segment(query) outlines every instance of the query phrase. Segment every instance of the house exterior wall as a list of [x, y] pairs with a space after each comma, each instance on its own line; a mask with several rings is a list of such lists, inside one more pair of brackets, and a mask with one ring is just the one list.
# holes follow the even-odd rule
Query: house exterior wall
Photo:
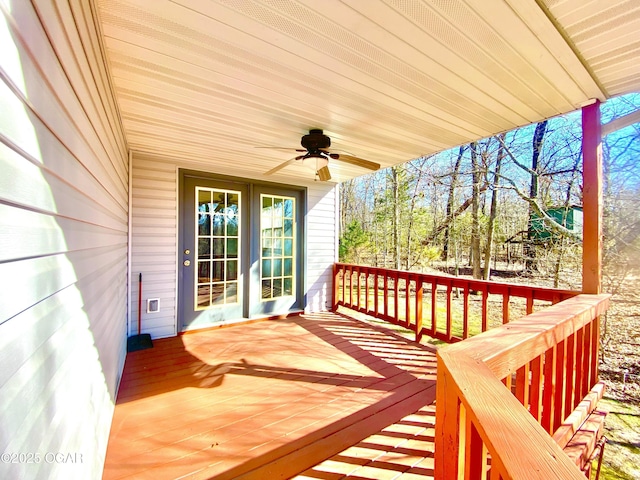
[[[131, 318], [137, 319], [138, 292], [137, 273], [143, 273], [143, 306], [148, 298], [159, 298], [161, 307], [158, 313], [146, 313], [146, 308], [142, 309], [142, 332], [151, 334], [153, 338], [177, 335], [177, 284], [178, 172], [179, 168], [208, 172], [206, 162], [185, 161], [134, 153], [132, 175], [132, 267]], [[332, 267], [337, 258], [336, 221], [337, 188], [335, 184], [311, 181], [307, 185], [306, 239], [305, 290], [305, 312], [320, 311], [330, 308], [331, 297]], [[231, 166], [227, 169], [210, 172], [224, 175], [239, 176], [237, 167]], [[136, 333], [137, 326], [134, 320], [131, 332]], [[265, 179], [247, 179], [254, 181], [270, 181]]]
[[126, 353], [126, 302], [128, 171], [126, 148], [88, 2], [64, 2], [11, 0], [0, 3], [0, 266], [0, 454], [0, 478], [51, 478], [88, 479], [101, 477], [116, 392]]

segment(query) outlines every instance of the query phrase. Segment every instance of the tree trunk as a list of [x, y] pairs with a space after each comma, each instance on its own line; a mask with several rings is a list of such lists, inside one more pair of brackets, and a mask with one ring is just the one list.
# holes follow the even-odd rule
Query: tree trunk
[[[498, 192], [500, 177], [501, 164], [505, 154], [504, 149], [501, 144], [497, 153], [495, 172], [493, 180], [492, 195], [487, 230], [487, 238], [485, 248], [484, 280], [488, 280], [490, 276], [491, 251], [492, 247], [495, 227], [495, 221], [497, 214]], [[506, 135], [504, 133], [500, 135], [503, 141]]]
[[477, 154], [477, 143], [471, 143], [471, 161], [473, 185], [472, 186], [472, 221], [471, 244], [471, 257], [473, 276], [474, 279], [482, 279], [480, 249], [480, 231], [479, 218], [480, 196], [480, 183], [481, 173], [480, 175]]
[[[537, 124], [534, 133], [532, 145], [533, 149], [531, 168], [530, 199], [537, 199], [538, 195], [539, 158], [541, 153], [547, 126], [547, 120]], [[528, 242], [524, 244], [525, 264], [526, 271], [533, 271], [537, 270], [535, 255], [535, 248], [533, 244], [534, 239], [533, 236], [532, 224], [534, 215], [534, 211], [530, 206], [529, 210], [528, 229]]]
[[401, 269], [400, 240], [400, 194], [398, 169], [402, 167], [395, 166], [390, 169], [392, 182], [393, 206], [392, 224], [393, 228], [392, 236], [393, 242], [395, 269]]
[[448, 198], [446, 208], [446, 225], [444, 233], [443, 254], [443, 260], [447, 263], [449, 256], [450, 234], [451, 234], [450, 225], [453, 218], [453, 211], [455, 196], [455, 190], [458, 178], [459, 171], [464, 151], [466, 147], [460, 146], [454, 169], [451, 176], [451, 182], [449, 187]]

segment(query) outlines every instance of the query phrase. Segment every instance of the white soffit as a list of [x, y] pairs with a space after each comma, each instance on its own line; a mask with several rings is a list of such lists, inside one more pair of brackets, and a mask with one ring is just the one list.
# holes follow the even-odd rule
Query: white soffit
[[[589, 37], [572, 16], [565, 27], [559, 27], [574, 5], [584, 0], [549, 1], [543, 9], [534, 0], [297, 0], [96, 0], [110, 69], [129, 146], [134, 151], [199, 162], [208, 169], [257, 177], [294, 155], [286, 152], [255, 147], [273, 146], [299, 148], [299, 138], [311, 128], [322, 128], [332, 139], [334, 148], [388, 166], [574, 110], [591, 99], [629, 91], [628, 81], [610, 75], [611, 67], [586, 65], [576, 52], [585, 46], [583, 58], [598, 58], [606, 52], [586, 49]], [[309, 179], [313, 169], [294, 163], [272, 176], [273, 180], [295, 183]], [[344, 180], [368, 171], [332, 161], [333, 180]], [[637, 63], [616, 66], [616, 71], [637, 69]], [[626, 48], [612, 43], [609, 52]]]
[[615, 1], [611, 0], [545, 0], [544, 3], [551, 17], [565, 34], [609, 97], [627, 93], [640, 91], [640, 1], [636, 0]]

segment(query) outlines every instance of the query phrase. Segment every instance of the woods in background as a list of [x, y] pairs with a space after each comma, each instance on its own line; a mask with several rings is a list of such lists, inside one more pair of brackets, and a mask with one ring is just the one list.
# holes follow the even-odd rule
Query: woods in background
[[[421, 270], [434, 265], [453, 273], [469, 270], [475, 278], [489, 278], [491, 269], [511, 270], [526, 275], [539, 274], [552, 279], [555, 286], [576, 287], [580, 285], [563, 285], [564, 272], [579, 272], [581, 267], [582, 191], [580, 114], [574, 113], [466, 145], [437, 155], [427, 156], [340, 184], [340, 260], [346, 262], [410, 270]], [[640, 194], [640, 124], [634, 124], [603, 138], [605, 248], [604, 252], [605, 274], [612, 288], [633, 268], [638, 266], [640, 240], [640, 213], [637, 200]], [[609, 100], [602, 108], [602, 120], [606, 122], [640, 108], [640, 94]]]

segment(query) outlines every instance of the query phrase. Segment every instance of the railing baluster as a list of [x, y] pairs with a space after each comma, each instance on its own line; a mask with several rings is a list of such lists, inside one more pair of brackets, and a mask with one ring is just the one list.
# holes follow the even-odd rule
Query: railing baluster
[[518, 369], [516, 375], [516, 397], [524, 407], [529, 407], [529, 394], [530, 386], [529, 381], [530, 367], [528, 363]]
[[576, 336], [571, 334], [565, 341], [566, 348], [565, 363], [565, 370], [564, 379], [565, 383], [564, 404], [564, 409], [563, 418], [565, 418], [574, 410], [573, 400], [575, 384], [574, 382], [578, 382], [579, 372], [575, 371], [576, 363], [575, 365], [576, 357]]
[[[575, 335], [575, 367], [576, 371], [575, 378], [575, 385], [571, 386], [577, 396], [579, 396], [578, 401], [583, 398], [586, 393], [582, 394], [582, 385], [585, 374], [588, 375], [588, 366], [587, 368], [587, 372], [584, 371], [584, 357], [585, 353], [584, 349], [585, 333], [584, 329], [582, 327]], [[571, 410], [578, 404], [576, 403]]]
[[379, 282], [378, 269], [375, 269], [373, 273], [373, 280], [374, 284], [373, 288], [374, 292], [374, 306], [375, 316], [378, 317], [380, 312], [379, 311]]
[[400, 304], [399, 293], [399, 275], [398, 271], [393, 271], [394, 293], [394, 320], [397, 325], [399, 322], [399, 308]]
[[353, 267], [351, 266], [347, 268], [348, 276], [348, 294], [349, 292], [348, 301], [349, 302], [345, 301], [345, 302], [350, 308], [352, 305], [352, 279], [353, 281], [352, 275], [352, 271]]
[[542, 412], [542, 398], [543, 376], [542, 377], [543, 369], [543, 355], [541, 355], [532, 360], [530, 365], [531, 373], [530, 405], [530, 412], [535, 419], [541, 424]]
[[331, 311], [335, 312], [337, 310], [339, 301], [338, 296], [338, 278], [340, 275], [340, 265], [334, 262], [333, 267], [333, 285], [331, 303]]
[[404, 323], [405, 328], [410, 329], [410, 323], [411, 325], [410, 316], [410, 278], [408, 272], [405, 277], [405, 325]]
[[554, 392], [556, 387], [555, 376], [556, 372], [555, 368], [556, 356], [556, 345], [547, 350], [544, 356], [544, 378], [543, 397], [542, 426], [549, 434], [553, 434], [553, 429], [555, 405], [554, 404], [555, 396]]
[[590, 367], [590, 385], [591, 387], [596, 384], [599, 380], [598, 369], [599, 358], [600, 340], [600, 317], [596, 317], [592, 323], [591, 321], [591, 357], [592, 359]]
[[449, 281], [446, 286], [446, 337], [448, 342], [451, 342], [452, 334], [452, 283]]
[[487, 450], [477, 429], [471, 420], [467, 417], [466, 421], [465, 446], [465, 478], [472, 479], [484, 479], [487, 466]]
[[420, 341], [422, 337], [423, 333], [422, 329], [423, 315], [423, 283], [419, 275], [416, 279], [416, 296], [415, 301], [416, 305], [415, 310], [415, 327], [416, 341]]
[[432, 323], [432, 337], [436, 339], [437, 331], [437, 283], [436, 279], [432, 279], [432, 289], [431, 293], [432, 299], [431, 311]]
[[532, 313], [533, 313], [534, 307], [533, 291], [529, 291], [527, 294], [526, 299], [526, 314], [528, 315]]
[[488, 289], [485, 285], [485, 287], [482, 291], [482, 332], [487, 331], [488, 329]]
[[465, 282], [463, 290], [463, 339], [468, 338], [469, 334], [469, 283]]
[[356, 266], [356, 300], [355, 307], [356, 305], [356, 310], [359, 310], [360, 304], [360, 293], [361, 289], [360, 287], [361, 277], [361, 273], [360, 266]]
[[346, 299], [346, 285], [347, 281], [346, 276], [347, 268], [345, 265], [342, 270], [342, 304], [345, 305], [347, 304]]
[[503, 293], [502, 318], [503, 325], [509, 322], [510, 314], [510, 310], [509, 312], [510, 306], [510, 292], [509, 294], [510, 289], [507, 287]]
[[564, 420], [563, 414], [564, 400], [564, 362], [566, 350], [566, 344], [564, 340], [557, 343], [556, 354], [555, 377], [554, 406], [553, 433], [557, 430]]
[[369, 272], [368, 268], [364, 270], [365, 279], [364, 280], [365, 297], [364, 298], [364, 309], [365, 313], [369, 314], [370, 313], [369, 308]]
[[591, 384], [591, 370], [590, 368], [593, 361], [597, 363], [597, 359], [594, 360], [591, 356], [592, 352], [592, 348], [591, 344], [592, 338], [591, 332], [592, 324], [590, 323], [584, 327], [583, 353], [582, 374], [582, 383], [581, 388], [576, 389], [580, 391], [581, 397], [585, 396], [595, 384]]
[[388, 290], [388, 279], [387, 270], [383, 271], [383, 310], [385, 319], [388, 319], [388, 301], [389, 297]]

